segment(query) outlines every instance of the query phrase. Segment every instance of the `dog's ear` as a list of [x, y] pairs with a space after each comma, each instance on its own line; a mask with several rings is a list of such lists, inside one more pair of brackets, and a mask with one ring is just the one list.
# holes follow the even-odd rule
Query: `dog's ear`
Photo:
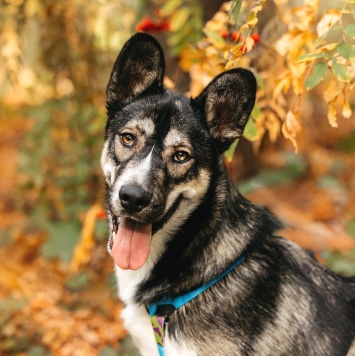
[[255, 103], [256, 89], [256, 81], [254, 75], [246, 69], [238, 68], [223, 73], [217, 76], [194, 101], [195, 101], [202, 112], [204, 112], [210, 130], [220, 148], [221, 151], [225, 151], [235, 139], [239, 138], [242, 134], [251, 112]]
[[125, 104], [148, 89], [158, 89], [163, 87], [164, 65], [164, 57], [162, 49], [158, 42], [150, 35], [143, 33], [137, 33], [127, 41], [117, 58], [112, 71], [109, 82], [106, 89], [107, 103], [107, 107]]

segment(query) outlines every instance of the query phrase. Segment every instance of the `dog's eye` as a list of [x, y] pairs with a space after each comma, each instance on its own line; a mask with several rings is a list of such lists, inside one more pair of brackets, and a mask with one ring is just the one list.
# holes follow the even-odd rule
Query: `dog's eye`
[[132, 146], [134, 144], [135, 140], [135, 136], [129, 133], [124, 133], [120, 135], [121, 139], [121, 142], [126, 146]]
[[191, 157], [187, 152], [183, 151], [176, 151], [173, 157], [173, 161], [177, 162], [178, 163], [183, 163], [189, 160]]

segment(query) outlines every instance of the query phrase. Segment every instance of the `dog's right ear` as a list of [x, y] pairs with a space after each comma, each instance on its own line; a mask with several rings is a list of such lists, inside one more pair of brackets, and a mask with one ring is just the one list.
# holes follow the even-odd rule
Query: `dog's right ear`
[[112, 71], [106, 91], [107, 101], [107, 108], [119, 106], [128, 102], [148, 89], [156, 89], [163, 88], [164, 66], [164, 57], [162, 49], [158, 42], [150, 35], [143, 33], [138, 33], [127, 41], [117, 58]]

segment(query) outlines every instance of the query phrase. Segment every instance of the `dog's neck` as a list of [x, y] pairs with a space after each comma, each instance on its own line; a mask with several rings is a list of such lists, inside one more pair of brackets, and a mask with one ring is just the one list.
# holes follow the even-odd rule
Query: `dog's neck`
[[[277, 222], [269, 212], [253, 205], [238, 192], [225, 170], [225, 165], [221, 164], [220, 169], [212, 179], [213, 181], [204, 200], [192, 211], [184, 223], [176, 230], [175, 235], [166, 242], [165, 251], [154, 267], [151, 274], [141, 285], [136, 294], [136, 301], [141, 303], [148, 304], [152, 302], [151, 296], [147, 292], [150, 288], [161, 291], [154, 295], [154, 299], [180, 295], [210, 281], [221, 273], [239, 257], [248, 253], [256, 245], [260, 244], [261, 236], [271, 235], [278, 226]], [[263, 220], [256, 223], [252, 216], [262, 213]], [[264, 226], [267, 221], [270, 231], [261, 232], [259, 226]]]

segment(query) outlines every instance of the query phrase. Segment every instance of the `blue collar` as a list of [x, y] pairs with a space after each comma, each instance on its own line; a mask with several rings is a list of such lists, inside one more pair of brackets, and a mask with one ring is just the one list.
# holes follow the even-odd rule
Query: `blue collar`
[[203, 285], [197, 289], [190, 292], [184, 295], [173, 298], [168, 298], [162, 299], [148, 306], [147, 310], [151, 318], [152, 325], [158, 348], [159, 354], [160, 356], [164, 356], [164, 334], [166, 325], [169, 317], [173, 312], [189, 302], [203, 292], [212, 286], [228, 274], [245, 260], [245, 256], [241, 256], [226, 270], [219, 276], [215, 278], [208, 283]]

